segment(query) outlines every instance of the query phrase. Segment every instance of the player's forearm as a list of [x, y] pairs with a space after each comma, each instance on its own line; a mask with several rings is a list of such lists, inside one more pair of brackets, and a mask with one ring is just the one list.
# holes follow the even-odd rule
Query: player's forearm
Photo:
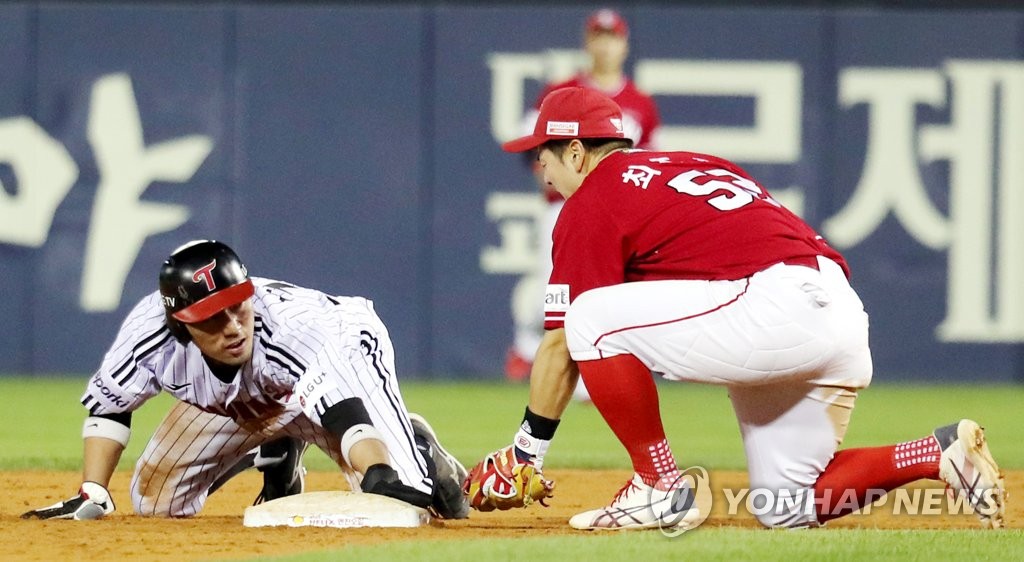
[[107, 488], [109, 487], [109, 482], [124, 449], [123, 445], [117, 441], [101, 437], [86, 437], [84, 443], [83, 482], [95, 482]]
[[566, 344], [564, 328], [546, 331], [538, 350], [533, 365], [530, 377], [530, 386], [529, 409], [535, 414], [556, 420], [560, 418], [570, 401], [578, 379], [579, 373], [576, 363], [571, 359]]

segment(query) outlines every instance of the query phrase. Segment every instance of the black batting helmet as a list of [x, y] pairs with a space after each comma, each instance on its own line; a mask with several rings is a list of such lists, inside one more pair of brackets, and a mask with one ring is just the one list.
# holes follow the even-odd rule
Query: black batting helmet
[[159, 277], [159, 287], [162, 301], [168, 316], [168, 323], [174, 332], [174, 321], [185, 323], [196, 323], [207, 319], [221, 311], [249, 299], [254, 293], [254, 288], [245, 267], [232, 249], [221, 242], [209, 240], [194, 240], [175, 249], [162, 265]]

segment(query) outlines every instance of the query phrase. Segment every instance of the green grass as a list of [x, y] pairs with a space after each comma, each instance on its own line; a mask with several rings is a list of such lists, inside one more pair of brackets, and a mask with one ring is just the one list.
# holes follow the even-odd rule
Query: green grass
[[404, 560], [449, 562], [470, 561], [515, 561], [527, 559], [534, 562], [577, 560], [697, 560], [701, 562], [755, 560], [759, 562], [806, 560], [827, 560], [831, 562], [892, 561], [896, 562], [945, 560], [1002, 561], [1018, 559], [1022, 532], [948, 531], [827, 530], [785, 531], [717, 528], [699, 529], [670, 539], [657, 532], [629, 532], [529, 539], [464, 540], [450, 543], [395, 542], [386, 546], [361, 546], [332, 551], [268, 559], [278, 562], [304, 562], [346, 560], [365, 562]]
[[[878, 385], [861, 392], [844, 447], [869, 446], [907, 440], [928, 434], [934, 428], [965, 416], [976, 419], [986, 427], [993, 451], [1004, 468], [1024, 468], [1024, 448], [1018, 446], [1021, 436], [1020, 405], [1024, 403], [1024, 386], [932, 386]], [[79, 470], [81, 447], [80, 430], [85, 411], [78, 402], [87, 378], [22, 378], [0, 377], [0, 394], [6, 401], [8, 423], [0, 424], [0, 469], [36, 469]], [[527, 401], [527, 386], [498, 383], [439, 383], [411, 382], [401, 385], [408, 409], [424, 414], [439, 433], [447, 449], [468, 464], [512, 440]], [[737, 426], [725, 388], [675, 383], [659, 384], [662, 414], [668, 435], [680, 464], [720, 469], [744, 469], [745, 463]], [[628, 457], [593, 406], [572, 402], [564, 417], [546, 461], [549, 467], [629, 468]], [[119, 467], [129, 469], [173, 400], [164, 393], [144, 405], [133, 417], [133, 437]], [[318, 451], [309, 456], [308, 465], [313, 470], [334, 468], [330, 460]]]
[[[985, 427], [994, 453], [1005, 468], [1024, 468], [1024, 448], [1016, 446], [1021, 436], [1020, 408], [1024, 401], [1024, 387], [1009, 385], [977, 386], [935, 386], [879, 385], [862, 391], [843, 447], [859, 447], [894, 443], [927, 435], [935, 428], [965, 417], [976, 419]], [[461, 459], [475, 459], [510, 441], [518, 426], [527, 398], [527, 387], [501, 384], [435, 384], [405, 384], [404, 393], [408, 407], [425, 415], [439, 433], [448, 449]], [[659, 387], [662, 415], [668, 436], [680, 464], [704, 466], [717, 469], [745, 469], [745, 460], [737, 424], [725, 388], [679, 383], [661, 383]], [[629, 468], [629, 458], [593, 406], [574, 402], [569, 406], [545, 462], [549, 467], [610, 468]]]
[[[738, 528], [702, 528], [672, 539], [653, 531], [618, 534], [587, 534], [532, 538], [454, 540], [390, 542], [379, 546], [351, 546], [343, 549], [274, 559], [279, 561], [356, 560], [363, 562], [409, 559], [443, 562], [490, 560], [562, 561], [567, 559], [626, 560], [774, 561], [813, 560], [847, 561], [874, 560], [1018, 560], [1024, 535], [1020, 529], [999, 532], [855, 530], [768, 531]], [[992, 450], [1005, 469], [1024, 469], [1024, 447], [1019, 446], [1021, 439], [1020, 407], [1024, 402], [1024, 386], [933, 386], [877, 385], [861, 393], [844, 447], [886, 444], [926, 435], [935, 427], [963, 417], [972, 417], [986, 426]], [[0, 425], [0, 470], [23, 469], [79, 470], [81, 450], [80, 429], [85, 411], [78, 403], [86, 377], [39, 379], [0, 377], [0, 395], [7, 401], [6, 423]], [[468, 464], [510, 441], [521, 418], [528, 391], [527, 386], [498, 383], [403, 383], [406, 406], [427, 416], [450, 451]], [[701, 465], [713, 469], [742, 469], [745, 463], [736, 423], [724, 388], [664, 383], [659, 385], [662, 413], [669, 437], [681, 466]], [[592, 406], [573, 402], [568, 409], [546, 461], [549, 467], [629, 468], [628, 457]], [[164, 394], [149, 402], [133, 416], [133, 438], [119, 468], [129, 469], [173, 400]], [[332, 462], [317, 450], [307, 456], [307, 465], [314, 470], [333, 470]]]

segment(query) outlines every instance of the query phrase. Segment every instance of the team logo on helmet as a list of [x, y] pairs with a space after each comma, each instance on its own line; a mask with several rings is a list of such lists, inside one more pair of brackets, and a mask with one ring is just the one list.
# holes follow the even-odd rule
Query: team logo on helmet
[[254, 289], [245, 269], [236, 254], [227, 245], [214, 241], [204, 240], [190, 243], [175, 250], [162, 266], [159, 278], [160, 293], [166, 297], [163, 302], [171, 320], [187, 323], [196, 323], [204, 321], [220, 311], [238, 304], [253, 296]]
[[201, 281], [205, 282], [206, 287], [208, 291], [212, 291], [216, 289], [216, 284], [211, 271], [216, 267], [217, 260], [215, 259], [208, 264], [196, 270], [192, 277], [193, 282], [198, 283]]

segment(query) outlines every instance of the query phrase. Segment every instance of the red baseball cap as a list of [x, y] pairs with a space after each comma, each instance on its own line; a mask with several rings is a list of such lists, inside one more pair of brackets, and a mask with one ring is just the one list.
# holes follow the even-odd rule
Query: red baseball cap
[[585, 29], [587, 33], [600, 32], [609, 32], [622, 37], [628, 37], [629, 30], [625, 19], [616, 11], [612, 9], [601, 9], [592, 13], [587, 19], [585, 25]]
[[618, 104], [603, 94], [588, 88], [576, 87], [567, 87], [552, 91], [542, 100], [537, 121], [532, 134], [504, 143], [501, 148], [507, 152], [523, 152], [533, 149], [550, 140], [565, 140], [577, 138], [625, 138], [622, 123], [622, 113]]

